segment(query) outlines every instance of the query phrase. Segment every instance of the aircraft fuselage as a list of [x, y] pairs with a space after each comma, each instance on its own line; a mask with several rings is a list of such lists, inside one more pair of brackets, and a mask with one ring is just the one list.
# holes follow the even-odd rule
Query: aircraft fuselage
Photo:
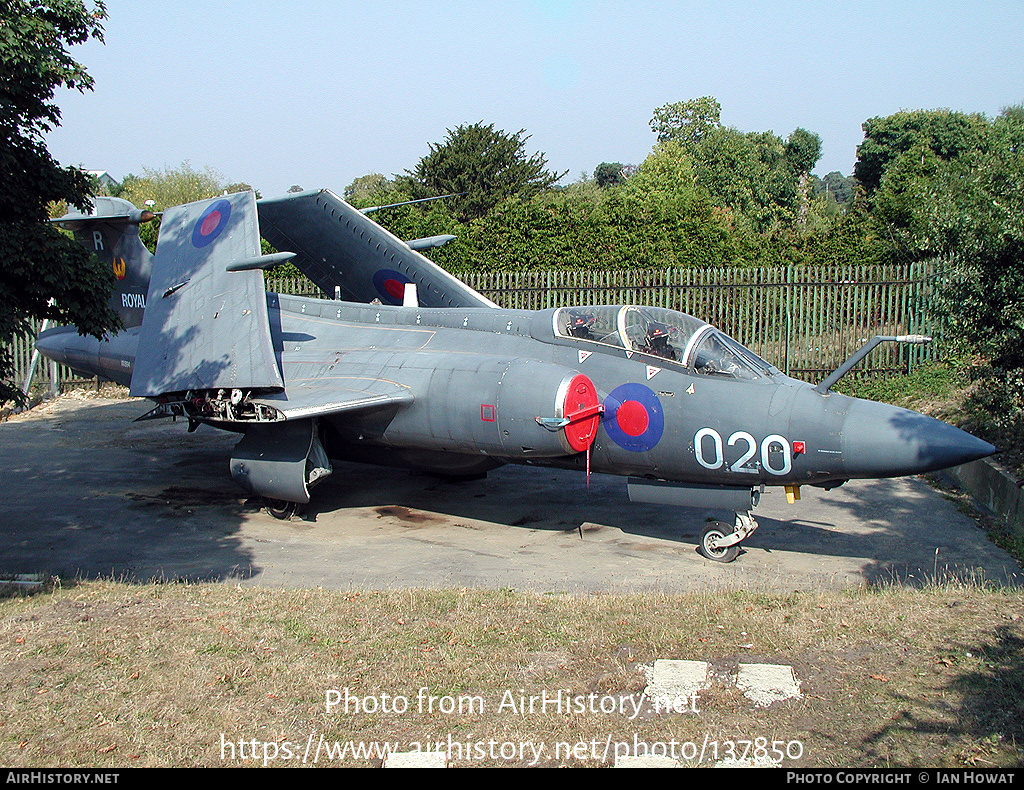
[[[658, 480], [735, 487], [809, 484], [829, 487], [849, 479], [910, 475], [955, 465], [992, 452], [991, 446], [954, 427], [912, 411], [829, 392], [824, 394], [772, 368], [745, 379], [710, 373], [660, 356], [560, 334], [553, 310], [531, 311], [484, 308], [420, 308], [365, 304], [267, 294], [273, 345], [289, 394], [309, 385], [321, 391], [370, 379], [407, 390], [412, 402], [404, 408], [388, 407], [321, 419], [331, 427], [324, 444], [332, 455], [457, 473], [508, 462], [555, 466]], [[81, 370], [128, 384], [134, 362], [133, 334], [130, 330], [102, 343], [62, 328], [43, 334], [38, 344], [48, 355]], [[570, 384], [592, 382], [594, 436], [573, 447], [566, 422]], [[243, 431], [246, 425], [205, 418], [210, 425]]]

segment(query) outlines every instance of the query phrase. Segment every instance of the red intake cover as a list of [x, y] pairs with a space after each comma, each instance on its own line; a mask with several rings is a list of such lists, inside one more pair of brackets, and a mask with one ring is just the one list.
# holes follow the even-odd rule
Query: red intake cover
[[563, 407], [563, 416], [571, 421], [564, 429], [566, 438], [571, 448], [578, 452], [586, 451], [593, 443], [597, 434], [602, 409], [595, 386], [587, 376], [579, 374], [571, 380]]

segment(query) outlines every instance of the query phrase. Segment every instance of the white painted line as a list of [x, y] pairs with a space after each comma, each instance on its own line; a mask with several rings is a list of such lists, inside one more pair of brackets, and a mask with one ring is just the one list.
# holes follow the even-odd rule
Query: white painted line
[[397, 752], [389, 753], [383, 763], [383, 768], [448, 768], [448, 756], [446, 752], [427, 752], [413, 751], [411, 752]]
[[775, 702], [802, 696], [792, 667], [787, 665], [757, 664], [740, 664], [736, 684], [746, 697], [754, 702], [757, 707], [767, 707]]

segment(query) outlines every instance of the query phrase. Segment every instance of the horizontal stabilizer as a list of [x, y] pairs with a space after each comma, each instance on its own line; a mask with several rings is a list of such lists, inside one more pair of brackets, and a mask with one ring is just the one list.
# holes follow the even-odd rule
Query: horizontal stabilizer
[[121, 318], [124, 328], [135, 328], [142, 324], [150, 282], [150, 275], [153, 256], [139, 238], [139, 224], [151, 220], [156, 216], [153, 212], [138, 209], [128, 201], [120, 198], [100, 196], [92, 198], [93, 204], [90, 214], [72, 210], [58, 219], [50, 220], [65, 230], [72, 231], [77, 241], [87, 250], [98, 258], [102, 265], [115, 275], [115, 284], [109, 305]]
[[494, 303], [447, 272], [329, 190], [293, 193], [277, 198], [262, 199], [258, 203], [260, 226], [264, 237], [277, 249], [294, 251], [298, 254], [292, 262], [325, 293], [333, 295], [337, 286], [348, 299], [368, 303], [376, 299], [385, 304], [402, 305], [405, 284], [411, 282], [418, 286], [419, 304], [425, 307], [497, 307]]
[[230, 265], [260, 258], [260, 239], [254, 193], [243, 192], [168, 209], [163, 216], [131, 385], [132, 396], [155, 397], [166, 393], [219, 388], [282, 388], [283, 382], [272, 344], [262, 270], [227, 271]]
[[92, 211], [86, 214], [75, 210], [71, 210], [61, 217], [49, 221], [59, 224], [65, 230], [77, 230], [99, 220], [103, 220], [113, 223], [121, 223], [137, 225], [154, 219], [157, 214], [147, 209], [139, 209], [129, 202], [120, 198], [101, 196], [96, 196], [91, 199], [93, 203]]

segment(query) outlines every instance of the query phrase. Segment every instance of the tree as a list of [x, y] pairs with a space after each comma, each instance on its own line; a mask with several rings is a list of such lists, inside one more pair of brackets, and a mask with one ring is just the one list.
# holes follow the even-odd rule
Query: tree
[[[806, 195], [807, 173], [819, 158], [821, 143], [819, 136], [804, 129], [794, 130], [787, 142], [772, 132], [743, 132], [733, 127], [723, 126], [720, 121], [721, 106], [713, 96], [704, 97], [665, 105], [655, 110], [650, 125], [658, 135], [660, 145], [673, 144], [673, 150], [692, 159], [697, 182], [720, 208], [729, 208], [739, 221], [747, 223], [757, 232], [764, 232], [775, 226], [791, 224], [797, 219], [801, 195]], [[807, 218], [804, 209], [799, 216]]]
[[818, 135], [798, 127], [788, 138], [785, 147], [785, 157], [791, 168], [798, 174], [799, 184], [798, 188], [800, 203], [798, 221], [801, 227], [806, 225], [809, 208], [809, 181], [810, 171], [821, 157], [821, 139]]
[[797, 174], [806, 174], [814, 168], [821, 156], [822, 141], [819, 135], [802, 128], [797, 127], [787, 139], [785, 147], [785, 157]]
[[[71, 58], [66, 49], [91, 39], [102, 40], [102, 21], [106, 18], [105, 7], [98, 1], [91, 9], [78, 0], [4, 0], [0, 5], [0, 170], [5, 176], [0, 182], [0, 347], [5, 349], [16, 335], [31, 333], [33, 320], [47, 318], [60, 323], [77, 325], [80, 332], [98, 337], [121, 326], [118, 316], [108, 305], [114, 276], [84, 249], [48, 222], [48, 204], [63, 201], [86, 211], [90, 207], [89, 178], [82, 170], [60, 166], [47, 151], [42, 136], [60, 124], [60, 109], [51, 101], [58, 86], [86, 92], [93, 84], [83, 66]], [[9, 353], [0, 350], [0, 400], [22, 400], [21, 392], [7, 383], [13, 366]]]
[[943, 318], [948, 338], [956, 349], [981, 355], [983, 364], [971, 370], [978, 383], [971, 402], [984, 417], [977, 426], [981, 433], [1014, 452], [1024, 445], [1024, 190], [1024, 149], [1001, 146], [989, 153], [967, 153], [945, 164], [934, 178], [919, 183], [914, 197], [921, 201], [908, 232], [917, 244], [947, 255], [947, 267], [937, 289], [939, 315]]
[[844, 176], [838, 171], [832, 171], [822, 178], [814, 180], [814, 192], [817, 196], [826, 192], [837, 204], [846, 204], [852, 200], [857, 181], [851, 176]]
[[461, 126], [449, 131], [446, 140], [439, 144], [430, 144], [430, 153], [421, 159], [416, 168], [397, 179], [397, 187], [408, 191], [416, 198], [453, 194], [452, 203], [455, 211], [466, 222], [482, 217], [492, 208], [510, 196], [530, 197], [556, 183], [569, 172], [555, 173], [545, 169], [547, 162], [542, 152], [527, 156], [525, 145], [529, 138], [523, 129], [513, 135], [495, 129], [493, 124], [478, 123]]
[[731, 127], [718, 127], [711, 130], [699, 143], [684, 145], [683, 150], [693, 158], [698, 183], [706, 190], [716, 205], [732, 210], [741, 222], [747, 222], [756, 232], [765, 232], [775, 225], [791, 223], [796, 217], [798, 177], [787, 160], [784, 140], [771, 132], [743, 132]]
[[712, 96], [703, 96], [695, 99], [667, 104], [654, 110], [654, 115], [650, 122], [651, 129], [657, 134], [658, 143], [670, 140], [686, 143], [700, 143], [712, 129], [720, 127], [721, 104]]
[[943, 109], [930, 110], [902, 111], [886, 117], [877, 117], [866, 120], [862, 125], [866, 137], [857, 149], [858, 160], [853, 174], [870, 196], [881, 186], [882, 179], [892, 166], [902, 159], [917, 161], [920, 167], [939, 160], [950, 160], [967, 151], [983, 149], [992, 129], [983, 114], [967, 114]]
[[982, 115], [932, 111], [907, 112], [865, 123], [869, 137], [858, 151], [860, 173], [880, 174], [868, 200], [872, 221], [888, 244], [890, 257], [902, 261], [938, 258], [943, 261], [931, 303], [951, 349], [979, 356], [979, 364], [970, 368], [977, 385], [969, 401], [978, 433], [1013, 446], [1024, 444], [1024, 189], [1024, 110], [1012, 106], [991, 122]]
[[378, 173], [370, 173], [356, 178], [344, 189], [343, 196], [345, 200], [353, 203], [367, 199], [374, 195], [385, 191], [392, 187], [392, 182], [383, 175]]
[[153, 200], [152, 209], [157, 211], [216, 196], [225, 192], [244, 191], [251, 188], [246, 184], [226, 184], [222, 174], [208, 167], [200, 171], [195, 169], [186, 161], [176, 168], [166, 167], [162, 170], [144, 167], [142, 176], [128, 175], [123, 179], [121, 197], [140, 207]]
[[609, 187], [620, 183], [624, 180], [623, 171], [623, 165], [620, 163], [613, 163], [603, 162], [595, 169], [594, 178], [599, 187]]

